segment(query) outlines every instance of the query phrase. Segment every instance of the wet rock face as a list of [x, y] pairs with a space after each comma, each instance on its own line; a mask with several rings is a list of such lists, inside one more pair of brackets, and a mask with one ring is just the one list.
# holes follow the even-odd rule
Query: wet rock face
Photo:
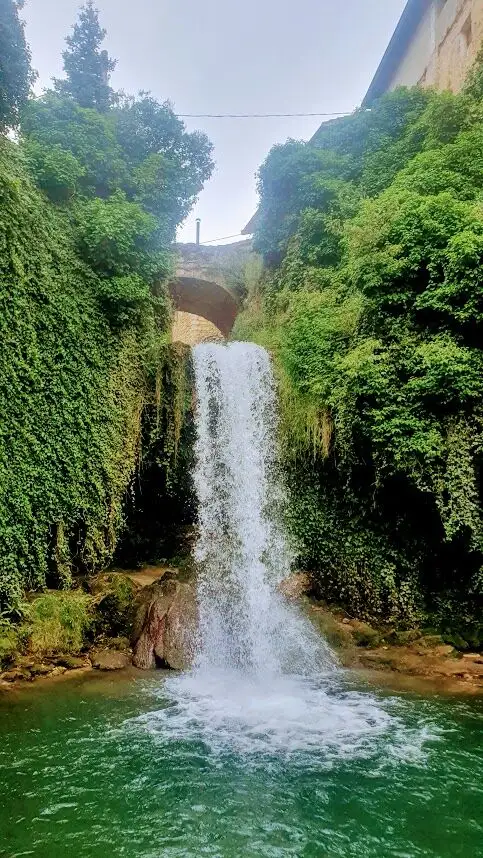
[[138, 597], [138, 608], [134, 624], [133, 645], [134, 653], [133, 664], [140, 669], [150, 669], [160, 665], [174, 669], [186, 669], [191, 666], [194, 653], [198, 621], [195, 583], [178, 580], [174, 577], [166, 577], [142, 590]]

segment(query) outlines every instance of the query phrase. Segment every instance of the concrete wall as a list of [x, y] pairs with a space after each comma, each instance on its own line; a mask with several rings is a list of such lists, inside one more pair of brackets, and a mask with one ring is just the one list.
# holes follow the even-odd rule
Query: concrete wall
[[414, 85], [433, 86], [441, 90], [449, 89], [455, 92], [459, 91], [483, 41], [483, 0], [432, 0], [388, 88], [392, 89], [399, 85]]

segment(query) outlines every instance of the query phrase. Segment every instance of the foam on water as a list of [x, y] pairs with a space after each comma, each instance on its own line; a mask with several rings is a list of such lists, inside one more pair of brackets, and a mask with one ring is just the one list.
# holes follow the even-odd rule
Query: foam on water
[[375, 756], [415, 759], [420, 754], [428, 730], [406, 731], [396, 702], [352, 689], [331, 650], [305, 617], [279, 593], [278, 584], [291, 572], [292, 556], [283, 526], [285, 491], [277, 456], [277, 416], [275, 388], [268, 353], [254, 344], [234, 343], [226, 346], [204, 343], [193, 350], [196, 385], [196, 461], [194, 480], [199, 506], [199, 525], [195, 556], [199, 570], [198, 591], [200, 634], [196, 663], [191, 673], [169, 678], [162, 686], [163, 707], [136, 720], [162, 741], [181, 740], [201, 741], [213, 751], [231, 751], [245, 755], [288, 754], [293, 756], [310, 754], [327, 765], [336, 759]]

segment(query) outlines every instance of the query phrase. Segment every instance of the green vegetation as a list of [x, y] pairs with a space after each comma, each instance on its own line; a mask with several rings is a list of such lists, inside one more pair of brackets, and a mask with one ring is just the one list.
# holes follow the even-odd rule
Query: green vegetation
[[[481, 472], [483, 448], [483, 207], [483, 97], [480, 62], [462, 95], [402, 88], [382, 98], [372, 110], [324, 124], [311, 144], [290, 142], [274, 147], [260, 171], [259, 185], [261, 200], [254, 245], [266, 262], [265, 274], [252, 290], [235, 334], [257, 340], [273, 350], [280, 379], [285, 459], [294, 487], [291, 516], [303, 566], [315, 572], [320, 594], [361, 616], [411, 624], [429, 615], [439, 627], [463, 629], [478, 619], [483, 593], [483, 532]], [[483, 628], [477, 627], [472, 645], [483, 643]]]
[[23, 23], [19, 17], [19, 13], [23, 5], [23, 0], [0, 0], [0, 132], [18, 125], [20, 113], [27, 101], [30, 92], [30, 88], [35, 79], [35, 75], [30, 66], [30, 52], [26, 43]]
[[84, 108], [94, 108], [103, 112], [109, 109], [113, 98], [113, 93], [109, 86], [109, 76], [116, 66], [116, 62], [109, 58], [107, 52], [101, 48], [106, 32], [100, 25], [97, 12], [93, 6], [93, 0], [87, 0], [86, 5], [80, 9], [79, 20], [74, 26], [72, 35], [66, 37], [67, 47], [63, 54], [66, 80], [56, 81], [56, 87], [60, 93], [71, 96], [75, 102]]
[[[64, 55], [66, 79], [39, 98], [26, 102], [26, 82], [32, 79], [22, 30], [13, 4], [1, 1], [0, 16], [8, 6], [18, 25], [10, 44], [12, 51], [22, 44], [28, 71], [10, 86], [0, 92], [1, 120], [12, 125], [21, 110], [19, 144], [0, 137], [0, 332], [2, 344], [0, 379], [0, 617], [17, 618], [26, 611], [25, 590], [70, 589], [78, 573], [93, 573], [110, 561], [125, 525], [125, 496], [140, 460], [145, 412], [157, 399], [167, 357], [165, 344], [170, 308], [165, 284], [172, 265], [170, 249], [177, 228], [212, 171], [211, 145], [203, 134], [188, 134], [168, 103], [160, 104], [146, 94], [136, 98], [114, 96], [107, 83], [113, 63], [101, 49], [104, 33], [91, 3], [84, 7]], [[10, 38], [9, 31], [0, 26], [1, 38]], [[59, 610], [72, 603], [60, 601]]]
[[62, 593], [46, 593], [35, 598], [29, 606], [26, 621], [26, 629], [28, 640], [28, 650], [31, 654], [40, 656], [51, 655], [58, 653], [79, 653], [85, 644], [85, 634], [93, 621], [92, 606], [92, 597], [79, 591]]

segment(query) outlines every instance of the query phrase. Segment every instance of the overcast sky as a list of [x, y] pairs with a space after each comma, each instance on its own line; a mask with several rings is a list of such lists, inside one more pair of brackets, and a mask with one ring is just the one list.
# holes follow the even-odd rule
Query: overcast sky
[[[108, 31], [106, 46], [119, 63], [112, 81], [114, 87], [134, 93], [142, 89], [149, 90], [160, 100], [171, 99], [178, 113], [299, 113], [350, 111], [360, 104], [405, 4], [403, 0], [241, 0], [98, 0], [102, 23]], [[255, 173], [272, 145], [290, 138], [308, 139], [322, 121], [312, 117], [287, 119], [211, 119], [185, 120], [189, 129], [200, 128], [206, 132], [215, 145], [216, 172], [180, 233], [181, 240], [194, 240], [195, 217], [202, 219], [202, 241], [239, 233], [257, 206]], [[27, 24], [27, 34], [41, 86], [47, 86], [51, 77], [61, 75], [63, 41], [76, 17], [79, 0], [28, 0], [23, 14]]]

